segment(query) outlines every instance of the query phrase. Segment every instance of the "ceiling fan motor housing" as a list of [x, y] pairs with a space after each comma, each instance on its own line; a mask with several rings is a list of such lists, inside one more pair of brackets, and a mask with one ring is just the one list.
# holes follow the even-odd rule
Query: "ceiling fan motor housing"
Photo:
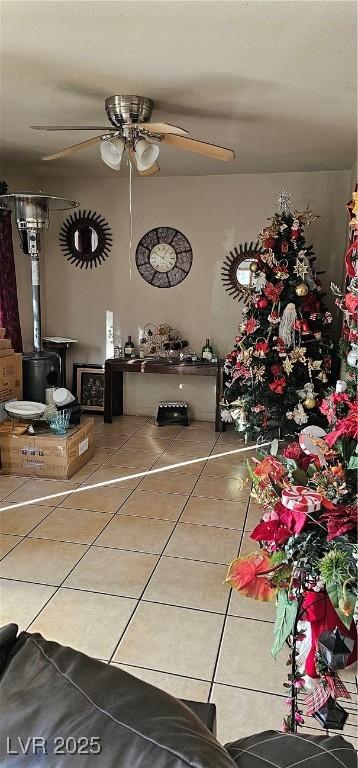
[[153, 107], [153, 101], [147, 97], [132, 95], [115, 95], [108, 97], [105, 101], [105, 106], [108, 118], [113, 126], [120, 129], [124, 123], [138, 123], [149, 122], [151, 118]]

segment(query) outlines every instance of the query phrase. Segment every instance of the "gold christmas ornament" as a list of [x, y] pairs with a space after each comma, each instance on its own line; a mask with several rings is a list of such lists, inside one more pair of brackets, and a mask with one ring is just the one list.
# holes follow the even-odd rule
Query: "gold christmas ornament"
[[283, 364], [283, 368], [284, 368], [286, 374], [289, 375], [292, 373], [294, 366], [293, 362], [292, 362], [288, 356], [287, 356]]
[[318, 374], [317, 378], [323, 383], [327, 383], [328, 382], [328, 378], [325, 372], [323, 371], [322, 371]]
[[314, 215], [311, 210], [309, 205], [308, 203], [304, 211], [300, 211], [296, 210], [294, 211], [294, 215], [298, 220], [299, 218], [300, 223], [306, 226], [310, 226], [312, 222], [321, 217], [318, 215]]
[[308, 410], [309, 410], [313, 409], [316, 405], [316, 400], [315, 398], [307, 397], [303, 402], [303, 406]]
[[293, 363], [294, 362], [306, 363], [306, 353], [307, 349], [304, 347], [296, 347], [291, 351], [290, 356], [290, 357]]
[[296, 295], [300, 297], [304, 297], [309, 292], [309, 288], [307, 284], [303, 282], [302, 282], [295, 287], [295, 291]]
[[259, 266], [258, 262], [254, 260], [254, 261], [251, 262], [249, 268], [252, 273], [255, 273], [259, 271]]

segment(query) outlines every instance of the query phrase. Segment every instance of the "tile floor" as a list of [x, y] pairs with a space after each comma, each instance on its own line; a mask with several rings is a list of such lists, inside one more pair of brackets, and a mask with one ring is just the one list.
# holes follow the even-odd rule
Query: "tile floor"
[[[165, 427], [158, 429], [149, 418], [122, 416], [107, 426], [96, 416], [95, 431], [96, 452], [92, 460], [69, 482], [1, 476], [0, 481], [0, 506], [66, 490], [69, 494], [46, 502], [0, 512], [0, 625], [14, 620], [18, 625], [122, 668], [179, 697], [216, 702], [218, 711], [218, 738], [225, 742], [259, 730], [279, 727], [285, 710], [285, 651], [275, 662], [270, 655], [273, 614], [273, 605], [257, 603], [231, 592], [224, 583], [228, 563], [239, 553], [255, 548], [248, 535], [260, 518], [260, 509], [251, 501], [244, 454], [212, 460], [94, 490], [70, 494], [74, 488], [236, 448], [240, 440], [235, 433], [216, 434], [211, 423], [194, 422], [189, 428]], [[322, 732], [311, 718], [306, 727]], [[353, 739], [353, 719], [345, 734]], [[353, 691], [353, 678], [350, 672], [345, 675]]]

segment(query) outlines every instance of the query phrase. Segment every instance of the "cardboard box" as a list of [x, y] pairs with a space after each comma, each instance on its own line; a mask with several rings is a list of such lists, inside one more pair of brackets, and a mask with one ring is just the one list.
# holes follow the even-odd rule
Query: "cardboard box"
[[22, 400], [22, 357], [21, 353], [14, 353], [0, 358], [0, 404], [14, 399]]
[[1, 469], [4, 474], [15, 474], [25, 476], [32, 476], [57, 479], [68, 479], [87, 463], [94, 453], [94, 419], [90, 417], [84, 417], [80, 425], [68, 431], [65, 436], [59, 436], [52, 433], [47, 433], [36, 436], [26, 435], [19, 436], [13, 435], [0, 435], [0, 449]]

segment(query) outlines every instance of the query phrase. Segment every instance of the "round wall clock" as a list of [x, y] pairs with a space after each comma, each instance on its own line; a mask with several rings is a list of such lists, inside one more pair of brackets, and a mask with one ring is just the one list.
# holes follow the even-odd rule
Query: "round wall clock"
[[170, 227], [157, 227], [147, 232], [139, 241], [136, 251], [136, 266], [143, 279], [151, 285], [161, 288], [167, 288], [175, 286], [182, 282], [187, 276], [191, 268], [193, 256], [191, 246], [187, 238], [179, 231]]

